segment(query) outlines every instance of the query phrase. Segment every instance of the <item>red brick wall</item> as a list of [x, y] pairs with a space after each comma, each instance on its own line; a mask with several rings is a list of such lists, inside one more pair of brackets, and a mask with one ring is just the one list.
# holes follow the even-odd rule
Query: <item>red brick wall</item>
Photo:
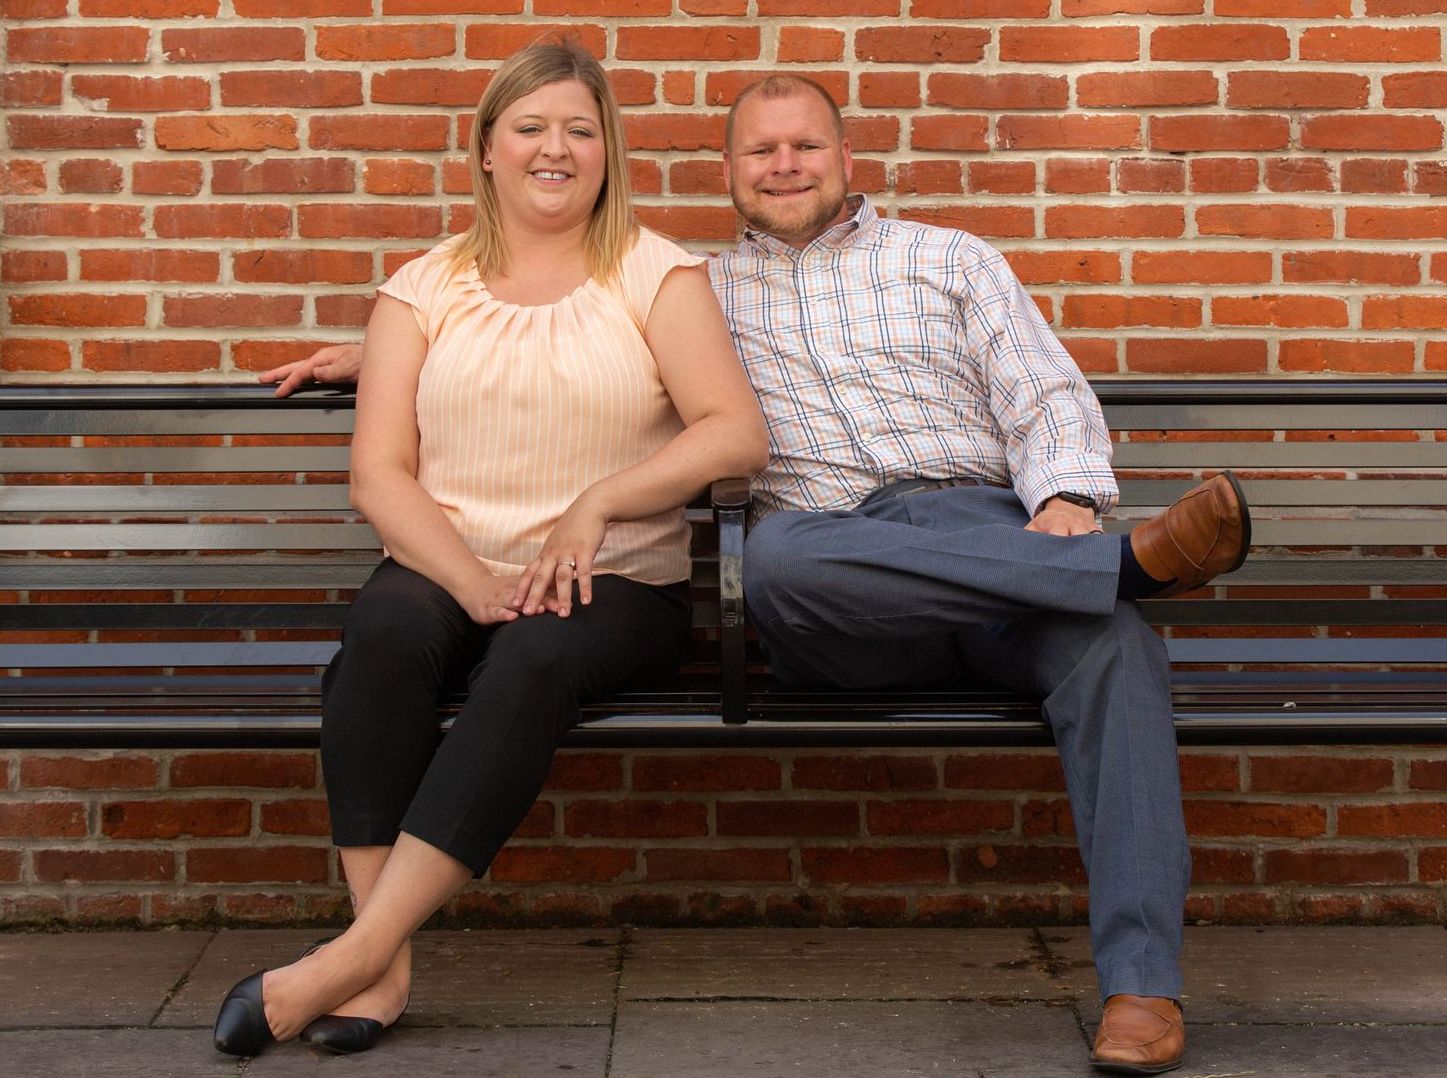
[[[465, 224], [470, 208], [462, 143], [471, 107], [496, 62], [546, 27], [569, 27], [609, 63], [627, 116], [644, 219], [702, 249], [725, 245], [735, 226], [717, 172], [723, 113], [739, 87], [760, 71], [795, 70], [817, 76], [844, 102], [862, 188], [889, 214], [969, 228], [1004, 249], [1087, 372], [1154, 376], [1447, 373], [1444, 0], [0, 0], [4, 28], [0, 379], [16, 381], [240, 380], [324, 342], [358, 338], [375, 286], [408, 257]], [[887, 753], [565, 753], [547, 794], [487, 886], [468, 892], [459, 910], [504, 920], [1014, 921], [1078, 916], [1084, 894], [1051, 752], [900, 751]], [[0, 753], [0, 914], [6, 922], [324, 918], [341, 902], [312, 753]], [[1447, 749], [1192, 750], [1183, 758], [1198, 876], [1190, 916], [1226, 920], [1445, 918]]]
[[5, 109], [2, 375], [8, 380], [231, 379], [360, 332], [375, 285], [408, 256], [460, 227], [468, 215], [464, 119], [495, 63], [546, 27], [567, 27], [608, 61], [628, 115], [644, 218], [693, 244], [720, 246], [734, 230], [716, 166], [724, 109], [743, 82], [766, 70], [816, 74], [844, 102], [858, 161], [857, 182], [891, 214], [968, 228], [1003, 246], [1088, 372], [1157, 374], [1405, 374], [1447, 370], [1447, 252], [1447, 163], [1442, 158], [1447, 76], [1443, 69], [1444, 0], [182, 0], [4, 0]]
[[[1019, 923], [1083, 919], [1087, 899], [1054, 750], [896, 750], [885, 751], [563, 752], [542, 799], [485, 881], [469, 888], [450, 908], [461, 919], [496, 924], [560, 924], [614, 920], [653, 923]], [[5, 793], [0, 803], [0, 918], [4, 923], [228, 920], [276, 922], [333, 917], [346, 901], [329, 844], [314, 752], [170, 752], [0, 753]], [[1188, 917], [1226, 922], [1443, 920], [1447, 912], [1447, 749], [1314, 749], [1185, 749], [1181, 770], [1196, 867]]]

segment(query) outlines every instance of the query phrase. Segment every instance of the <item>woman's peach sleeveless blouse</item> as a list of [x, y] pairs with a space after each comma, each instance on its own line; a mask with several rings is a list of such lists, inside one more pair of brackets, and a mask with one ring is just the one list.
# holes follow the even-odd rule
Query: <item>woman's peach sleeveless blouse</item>
[[[657, 290], [670, 270], [704, 261], [647, 230], [643, 230], [608, 286], [591, 279], [556, 303], [528, 307], [502, 302], [490, 294], [473, 266], [454, 273], [447, 264], [452, 239], [403, 266], [379, 291], [410, 305], [429, 344], [415, 401], [420, 438], [418, 480], [446, 514], [473, 553], [494, 573], [515, 574], [531, 561], [563, 512], [584, 488], [651, 455], [683, 428], [642, 334]], [[593, 570], [652, 584], [672, 583], [689, 577], [688, 531], [680, 509], [639, 520], [610, 524]]]

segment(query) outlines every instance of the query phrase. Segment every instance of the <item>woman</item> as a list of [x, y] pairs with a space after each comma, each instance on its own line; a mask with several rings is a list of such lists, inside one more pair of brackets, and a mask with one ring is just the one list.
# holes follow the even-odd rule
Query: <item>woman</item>
[[[571, 43], [526, 48], [501, 66], [481, 99], [473, 125], [471, 159], [477, 216], [472, 228], [405, 266], [383, 286], [367, 331], [352, 453], [352, 500], [383, 537], [388, 555], [354, 601], [326, 681], [322, 749], [334, 833], [351, 893], [356, 920], [344, 934], [288, 966], [247, 977], [224, 1000], [214, 1032], [218, 1050], [247, 1055], [297, 1035], [339, 1052], [366, 1049], [404, 1010], [410, 985], [409, 936], [472, 877], [479, 876], [536, 800], [560, 735], [579, 719], [578, 702], [673, 670], [689, 630], [687, 532], [679, 507], [717, 477], [753, 472], [766, 460], [764, 424], [698, 259], [633, 223], [619, 114], [602, 68]], [[469, 696], [449, 735], [437, 742], [434, 702], [447, 683], [465, 678]]]

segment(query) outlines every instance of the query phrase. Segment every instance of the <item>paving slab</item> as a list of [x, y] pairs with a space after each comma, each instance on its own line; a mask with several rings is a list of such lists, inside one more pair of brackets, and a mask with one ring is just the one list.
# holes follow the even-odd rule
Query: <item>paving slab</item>
[[[1447, 997], [1447, 930], [1437, 927], [1270, 926], [1266, 927], [1211, 926], [1186, 928], [1183, 960], [1186, 986], [1183, 998], [1188, 1022], [1441, 1022]], [[1089, 955], [1088, 932], [1083, 929], [1054, 929], [1043, 932], [1049, 949], [1067, 961]], [[1082, 1013], [1091, 1022], [1098, 1020], [1099, 998], [1089, 995], [1082, 997]]]
[[209, 1038], [194, 1031], [131, 1029], [47, 1029], [0, 1032], [0, 1072], [11, 1078], [233, 1078], [243, 1073], [243, 1061], [216, 1053]]
[[772, 999], [1041, 999], [1069, 997], [1070, 987], [1052, 975], [1030, 929], [778, 929], [749, 931], [700, 929], [696, 930], [637, 930], [632, 937], [621, 985], [623, 998], [656, 1000], [753, 997]]
[[209, 935], [209, 944], [187, 979], [156, 1020], [157, 1027], [210, 1027], [214, 1021], [218, 1007], [228, 991], [244, 977], [260, 969], [277, 967], [294, 961], [305, 947], [314, 940], [335, 933], [322, 929], [259, 929], [255, 930], [226, 930]]
[[733, 1078], [745, 1074], [799, 1078], [838, 1078], [843, 1074], [908, 1078], [943, 1075], [997, 1078], [1080, 1078], [1086, 1053], [1070, 1007], [1039, 1004], [816, 1002], [779, 1002], [621, 1003], [610, 1078]]
[[[413, 997], [401, 1025], [607, 1025], [611, 1019], [619, 935], [616, 930], [500, 931], [422, 932], [414, 940]], [[157, 1023], [166, 1026], [204, 1026], [213, 1022], [221, 1000], [235, 983], [253, 971], [290, 963], [308, 943], [326, 933], [291, 930], [241, 930], [221, 932]]]
[[1447, 1027], [1371, 1025], [1301, 1025], [1269, 1026], [1207, 1025], [1189, 1027], [1186, 1063], [1172, 1078], [1234, 1078], [1239, 1075], [1276, 1078], [1444, 1078], [1447, 1074]]
[[142, 1026], [149, 1023], [176, 984], [195, 963], [211, 939], [211, 932], [160, 931], [156, 932], [38, 933], [0, 933], [0, 998], [4, 1003], [4, 1025], [11, 1027]]
[[465, 1076], [471, 1078], [605, 1078], [611, 1032], [606, 1028], [530, 1028], [421, 1030], [400, 1028], [390, 1033], [369, 1052], [344, 1057], [294, 1043], [279, 1046], [249, 1062], [244, 1073], [246, 1078], [397, 1078], [401, 1075], [435, 1076]]
[[617, 981], [619, 934], [618, 930], [583, 931], [519, 931], [431, 932], [422, 934], [414, 945], [414, 988], [405, 1024], [483, 1026], [510, 1025], [609, 1025]]

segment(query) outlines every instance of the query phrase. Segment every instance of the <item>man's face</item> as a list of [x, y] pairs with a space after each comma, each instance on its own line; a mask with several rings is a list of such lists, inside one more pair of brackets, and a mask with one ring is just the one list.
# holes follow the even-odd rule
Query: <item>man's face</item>
[[735, 115], [732, 143], [725, 151], [725, 179], [735, 208], [750, 226], [801, 248], [847, 216], [844, 207], [848, 184], [853, 171], [848, 142], [838, 138], [828, 107], [815, 93], [806, 91], [781, 98], [765, 99], [757, 95], [746, 98]]

